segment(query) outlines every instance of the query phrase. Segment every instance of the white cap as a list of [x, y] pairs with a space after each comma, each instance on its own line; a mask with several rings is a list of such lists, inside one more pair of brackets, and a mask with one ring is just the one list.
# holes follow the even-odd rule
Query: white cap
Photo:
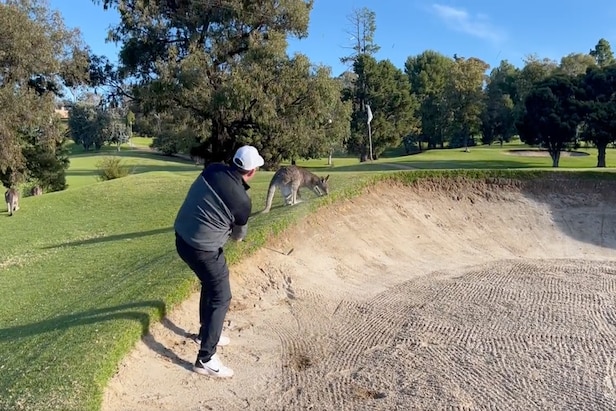
[[236, 152], [233, 158], [233, 163], [240, 168], [244, 170], [249, 171], [255, 169], [264, 165], [264, 160], [258, 152], [258, 151], [254, 146], [246, 145], [239, 148]]

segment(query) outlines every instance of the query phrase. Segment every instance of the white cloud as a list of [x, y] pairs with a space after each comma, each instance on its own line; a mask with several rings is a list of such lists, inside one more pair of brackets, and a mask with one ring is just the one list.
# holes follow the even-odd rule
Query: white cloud
[[470, 15], [466, 10], [438, 4], [433, 4], [432, 9], [437, 15], [442, 20], [446, 23], [448, 27], [454, 30], [466, 33], [473, 36], [496, 43], [504, 39], [504, 32], [490, 24], [488, 15], [480, 13], [474, 16]]

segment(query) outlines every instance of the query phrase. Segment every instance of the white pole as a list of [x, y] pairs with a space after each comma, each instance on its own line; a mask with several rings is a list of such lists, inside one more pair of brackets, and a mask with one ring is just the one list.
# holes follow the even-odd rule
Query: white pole
[[373, 159], [373, 151], [372, 147], [371, 130], [371, 126], [369, 122], [368, 124], [369, 139], [370, 161], [374, 160]]

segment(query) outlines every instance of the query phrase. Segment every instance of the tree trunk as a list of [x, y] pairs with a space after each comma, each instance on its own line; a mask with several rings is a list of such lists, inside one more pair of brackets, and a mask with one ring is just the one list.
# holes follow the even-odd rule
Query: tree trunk
[[607, 144], [603, 143], [599, 144], [597, 144], [598, 156], [597, 167], [600, 168], [605, 168], [606, 166], [606, 150]]
[[333, 154], [333, 150], [334, 149], [330, 150], [328, 157], [328, 160], [327, 164], [328, 166], [332, 166], [332, 158]]
[[[202, 150], [206, 152], [199, 156], [206, 159], [206, 162], [226, 162], [230, 161], [236, 148], [234, 141], [230, 138], [228, 130], [223, 121], [215, 117], [212, 122], [210, 142], [211, 152], [207, 154], [207, 150]], [[201, 144], [207, 146], [208, 142], [204, 142]]]
[[360, 149], [359, 160], [361, 162], [366, 162], [368, 158], [368, 156], [367, 149], [365, 145], [362, 145]]
[[559, 166], [560, 154], [560, 149], [558, 149], [554, 150], [550, 149], [550, 155], [552, 159], [552, 167], [556, 168]]

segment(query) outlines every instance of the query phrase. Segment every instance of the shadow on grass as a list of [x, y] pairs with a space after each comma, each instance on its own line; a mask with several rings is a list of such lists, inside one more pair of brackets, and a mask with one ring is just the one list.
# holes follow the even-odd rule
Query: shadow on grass
[[[147, 165], [140, 164], [136, 165], [129, 165], [123, 166], [128, 169], [128, 175], [133, 175], [145, 173], [162, 171], [167, 172], [195, 172], [195, 174], [201, 171], [201, 167], [193, 167], [189, 165], [184, 165], [174, 164], [176, 165], [155, 164]], [[98, 169], [69, 169], [66, 173], [67, 177], [90, 177], [97, 178], [100, 174]]]
[[65, 247], [77, 246], [94, 244], [106, 242], [140, 238], [148, 236], [172, 232], [173, 230], [173, 226], [144, 231], [119, 234], [82, 240], [63, 243], [50, 246], [42, 247], [42, 249], [51, 249]]
[[332, 168], [314, 167], [307, 166], [306, 168], [318, 174], [322, 174], [332, 172], [375, 172], [405, 170], [424, 169], [514, 169], [537, 168], [550, 168], [552, 167], [544, 162], [528, 162], [526, 163], [517, 161], [495, 160], [484, 161], [476, 160], [464, 160], [458, 161], [454, 160], [444, 161], [418, 161], [410, 160], [408, 161], [401, 161], [389, 162], [385, 161], [357, 163], [352, 165], [340, 166]]
[[184, 165], [177, 164], [173, 165], [157, 164], [145, 165], [139, 164], [141, 165], [127, 166], [131, 169], [131, 174], [137, 174], [149, 172], [163, 171], [168, 172], [194, 172], [196, 174], [202, 171], [202, 166], [196, 166], [188, 164]]
[[133, 158], [154, 160], [163, 162], [180, 163], [185, 164], [188, 166], [193, 166], [202, 167], [202, 165], [196, 165], [194, 161], [180, 156], [173, 156], [154, 151], [141, 149], [128, 149], [130, 150], [114, 151], [91, 151], [87, 152], [83, 151], [71, 154], [71, 158], [96, 157], [104, 158], [105, 157], [114, 157]]
[[150, 316], [144, 312], [134, 311], [132, 309], [145, 308], [154, 308], [162, 318], [165, 313], [165, 304], [161, 301], [157, 301], [149, 300], [129, 303], [111, 307], [100, 308], [74, 314], [64, 315], [29, 324], [5, 328], [0, 328], [0, 342], [13, 341], [49, 332], [68, 329], [72, 327], [123, 319], [135, 320], [141, 324], [142, 328], [142, 335], [145, 335], [148, 331], [150, 323]]
[[12, 342], [22, 339], [60, 330], [64, 330], [75, 327], [119, 320], [131, 320], [137, 322], [141, 325], [142, 341], [153, 351], [167, 358], [173, 363], [188, 370], [192, 370], [192, 364], [182, 359], [161, 343], [155, 340], [149, 332], [150, 322], [150, 315], [138, 309], [154, 308], [162, 320], [162, 324], [171, 331], [182, 337], [190, 336], [187, 332], [173, 323], [168, 318], [164, 317], [166, 310], [165, 304], [161, 301], [149, 300], [96, 309], [74, 314], [60, 316], [29, 324], [0, 329], [0, 342]]
[[[263, 205], [259, 205], [256, 210], [251, 213], [250, 216], [251, 218], [254, 217], [261, 215], [264, 208], [264, 206]], [[272, 205], [270, 208], [270, 212], [277, 209], [281, 209], [286, 206], [282, 203], [277, 205]], [[264, 216], [268, 215], [270, 213], [265, 213]], [[255, 208], [254, 206], [253, 209]]]

